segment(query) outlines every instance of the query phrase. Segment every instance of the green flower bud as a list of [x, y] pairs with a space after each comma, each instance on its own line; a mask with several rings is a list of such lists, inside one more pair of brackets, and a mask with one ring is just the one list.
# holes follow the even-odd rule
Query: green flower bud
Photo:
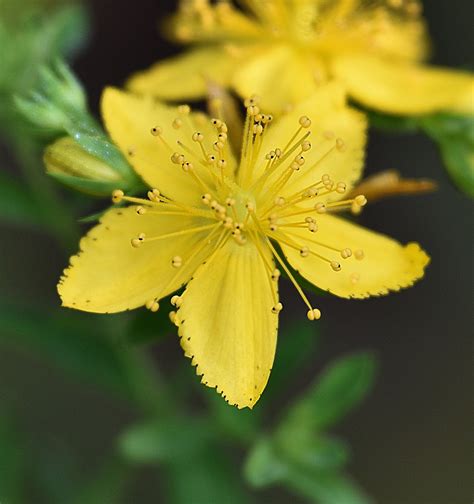
[[138, 188], [140, 181], [131, 168], [126, 172], [123, 168], [117, 169], [112, 165], [88, 152], [71, 137], [63, 137], [46, 148], [44, 155], [44, 161], [47, 173], [62, 183], [78, 191], [97, 196], [109, 196], [114, 190], [119, 189], [132, 192]]

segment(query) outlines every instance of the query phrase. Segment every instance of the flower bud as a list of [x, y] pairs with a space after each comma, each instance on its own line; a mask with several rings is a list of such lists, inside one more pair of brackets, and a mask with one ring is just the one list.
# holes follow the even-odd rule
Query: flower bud
[[136, 188], [138, 179], [130, 167], [130, 174], [124, 173], [122, 169], [117, 169], [112, 165], [88, 152], [71, 137], [63, 137], [46, 148], [44, 155], [44, 160], [47, 173], [59, 181], [76, 190], [98, 196], [109, 196], [115, 188], [132, 191]]

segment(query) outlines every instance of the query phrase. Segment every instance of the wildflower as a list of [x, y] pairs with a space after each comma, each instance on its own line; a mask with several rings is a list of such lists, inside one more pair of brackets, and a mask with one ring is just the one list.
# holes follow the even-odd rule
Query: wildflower
[[337, 79], [344, 83], [351, 97], [367, 107], [393, 114], [416, 115], [441, 111], [474, 112], [472, 74], [427, 66], [423, 62], [426, 58], [429, 46], [418, 0], [336, 0], [332, 1], [294, 0], [283, 2], [276, 0], [250, 0], [243, 2], [244, 10], [235, 9], [230, 1], [220, 1], [213, 5], [207, 0], [182, 0], [178, 14], [167, 25], [177, 40], [184, 43], [196, 43], [197, 47], [184, 54], [156, 65], [150, 70], [135, 76], [129, 84], [134, 91], [153, 94], [163, 99], [196, 99], [205, 95], [208, 80], [231, 87], [243, 97], [255, 92], [263, 97], [262, 105], [277, 113], [308, 97], [323, 83], [330, 79]]
[[191, 358], [204, 384], [216, 388], [230, 404], [251, 408], [258, 400], [268, 380], [276, 348], [278, 316], [283, 307], [278, 294], [278, 279], [284, 272], [301, 296], [309, 320], [319, 319], [321, 313], [306, 296], [284, 258], [310, 282], [343, 298], [363, 298], [410, 286], [422, 276], [429, 257], [414, 242], [405, 246], [335, 216], [344, 210], [358, 211], [366, 202], [365, 196], [344, 197], [361, 175], [366, 137], [366, 120], [362, 114], [347, 107], [341, 87], [330, 84], [278, 122], [260, 110], [256, 96], [246, 101], [246, 116], [241, 157], [238, 162], [227, 139], [228, 127], [222, 120], [191, 112], [189, 106], [169, 107], [148, 97], [141, 97], [110, 88], [105, 91], [102, 102], [103, 119], [112, 138], [151, 188], [146, 198], [129, 197], [119, 190], [113, 193], [113, 202], [128, 202], [131, 206], [111, 209], [80, 243], [80, 249], [57, 286], [64, 306], [92, 312], [112, 313], [144, 306], [155, 313], [161, 299], [186, 286], [183, 293], [170, 298], [176, 309], [170, 315], [178, 330], [185, 355]]

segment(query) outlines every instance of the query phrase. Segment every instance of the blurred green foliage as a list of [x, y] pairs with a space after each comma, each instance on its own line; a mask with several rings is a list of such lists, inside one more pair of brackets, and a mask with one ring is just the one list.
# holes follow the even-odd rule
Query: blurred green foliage
[[367, 110], [372, 126], [391, 132], [412, 132], [423, 131], [436, 143], [441, 155], [448, 174], [457, 188], [471, 197], [474, 197], [474, 116], [469, 116], [441, 113], [417, 117], [404, 117], [390, 116]]

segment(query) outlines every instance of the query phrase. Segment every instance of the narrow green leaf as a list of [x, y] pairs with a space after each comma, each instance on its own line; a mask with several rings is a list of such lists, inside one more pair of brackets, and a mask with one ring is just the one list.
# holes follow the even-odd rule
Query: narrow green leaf
[[342, 474], [335, 472], [313, 472], [301, 470], [297, 468], [293, 468], [289, 473], [285, 481], [286, 486], [302, 496], [307, 498], [312, 502], [319, 504], [370, 504], [372, 501], [351, 479]]
[[300, 428], [320, 431], [332, 425], [342, 418], [365, 397], [373, 385], [376, 368], [376, 361], [373, 355], [369, 353], [359, 353], [342, 359], [331, 365], [303, 397], [291, 408], [287, 418], [282, 425], [286, 424], [285, 429], [289, 425], [296, 430]]
[[248, 454], [244, 467], [244, 476], [249, 484], [256, 488], [260, 488], [280, 482], [288, 478], [289, 472], [289, 468], [285, 460], [278, 454], [273, 440], [269, 437], [261, 437]]

